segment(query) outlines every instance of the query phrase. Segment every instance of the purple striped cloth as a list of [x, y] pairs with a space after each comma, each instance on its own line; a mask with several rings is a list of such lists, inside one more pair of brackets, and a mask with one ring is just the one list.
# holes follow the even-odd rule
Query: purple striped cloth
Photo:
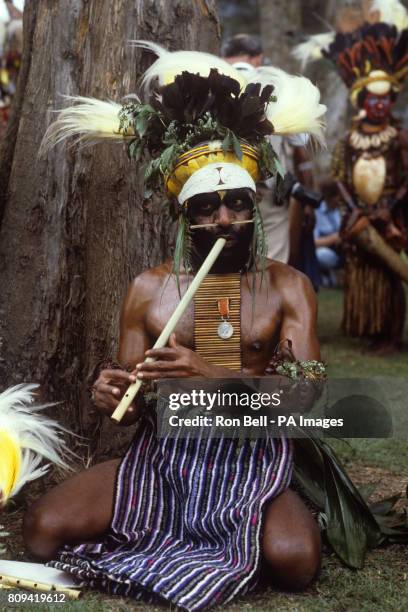
[[161, 599], [187, 610], [198, 610], [225, 603], [256, 586], [260, 565], [260, 535], [264, 505], [289, 486], [292, 469], [292, 453], [290, 440], [282, 439], [239, 440], [206, 438], [192, 439], [157, 439], [153, 423], [146, 421], [145, 426], [139, 429], [118, 471], [115, 507], [110, 531], [102, 542], [66, 547], [50, 565], [71, 573], [87, 585], [113, 593], [136, 598]]

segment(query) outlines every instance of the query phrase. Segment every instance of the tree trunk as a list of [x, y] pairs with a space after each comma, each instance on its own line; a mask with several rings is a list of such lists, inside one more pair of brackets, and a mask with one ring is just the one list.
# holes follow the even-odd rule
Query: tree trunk
[[61, 146], [50, 152], [46, 159], [37, 159], [37, 153], [46, 128], [54, 117], [51, 111], [67, 104], [60, 95], [83, 95], [120, 101], [124, 95], [135, 91], [138, 78], [153, 59], [151, 55], [127, 46], [128, 39], [151, 39], [171, 49], [192, 48], [217, 52], [219, 31], [213, 0], [175, 0], [170, 4], [164, 0], [78, 0], [53, 2], [39, 0], [26, 3], [24, 18], [25, 42], [22, 66], [13, 114], [2, 156], [0, 186], [3, 215], [0, 237], [1, 329], [0, 383], [4, 386], [23, 381], [40, 382], [46, 399], [64, 400], [64, 420], [82, 433], [89, 433], [98, 424], [90, 420], [86, 388], [93, 379], [96, 365], [103, 359], [116, 358], [119, 310], [129, 282], [140, 271], [161, 261], [168, 255], [173, 233], [168, 212], [159, 201], [142, 202], [141, 170], [128, 161], [124, 147], [115, 143], [81, 150]]
[[291, 51], [296, 41], [296, 34], [301, 28], [301, 0], [263, 0], [259, 2], [260, 20], [260, 26], [261, 34], [265, 55], [272, 64], [289, 72], [298, 71], [295, 61], [291, 55]]

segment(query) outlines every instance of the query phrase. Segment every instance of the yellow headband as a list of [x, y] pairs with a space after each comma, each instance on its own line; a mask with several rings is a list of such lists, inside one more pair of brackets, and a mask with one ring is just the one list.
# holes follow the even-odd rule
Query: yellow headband
[[224, 152], [222, 149], [222, 141], [212, 141], [198, 146], [181, 155], [171, 175], [165, 178], [165, 184], [168, 194], [177, 198], [188, 179], [197, 171], [210, 164], [223, 162], [235, 164], [245, 169], [256, 183], [260, 177], [260, 172], [258, 163], [259, 159], [259, 153], [254, 147], [240, 142], [243, 155], [241, 161], [232, 151]]

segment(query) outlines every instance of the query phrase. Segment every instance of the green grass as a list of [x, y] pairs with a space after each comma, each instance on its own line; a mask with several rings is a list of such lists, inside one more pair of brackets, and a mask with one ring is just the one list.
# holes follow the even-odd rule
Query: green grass
[[[356, 572], [345, 568], [334, 555], [324, 555], [320, 579], [304, 593], [284, 593], [269, 589], [251, 595], [222, 608], [230, 612], [380, 612], [404, 612], [408, 607], [408, 547], [394, 546], [372, 551], [368, 554], [364, 570]], [[373, 357], [362, 352], [360, 341], [342, 337], [340, 329], [342, 310], [342, 293], [338, 290], [323, 290], [319, 296], [319, 335], [321, 342], [323, 359], [329, 364], [329, 376], [366, 378], [395, 376], [408, 378], [408, 366], [407, 351], [387, 358]], [[361, 465], [379, 467], [401, 475], [407, 474], [408, 456], [406, 440], [394, 438], [387, 440], [350, 440], [350, 447], [338, 441], [335, 446], [344, 463], [349, 466]], [[52, 612], [59, 610], [66, 612], [155, 612], [170, 608], [152, 606], [120, 598], [114, 598], [93, 592], [86, 594], [80, 601], [67, 604], [26, 606], [19, 609], [31, 612]], [[14, 609], [1, 606], [1, 595], [0, 591], [0, 609]]]
[[[323, 359], [329, 366], [329, 375], [337, 377], [351, 377], [360, 378], [383, 377], [391, 376], [404, 378], [408, 377], [408, 357], [407, 350], [385, 357], [374, 356], [363, 351], [365, 344], [359, 339], [344, 337], [341, 331], [341, 325], [343, 301], [343, 292], [339, 289], [321, 290], [319, 297], [319, 315], [318, 330]], [[408, 327], [406, 324], [405, 333], [405, 344], [408, 344]]]
[[[406, 348], [401, 352], [385, 357], [373, 356], [363, 351], [364, 343], [358, 339], [347, 338], [342, 335], [341, 326], [343, 299], [343, 291], [334, 289], [325, 289], [319, 295], [319, 316], [318, 331], [321, 344], [322, 358], [328, 365], [328, 373], [329, 377], [348, 378], [384, 378], [391, 377], [408, 378], [408, 356]], [[407, 440], [394, 437], [389, 439], [359, 439], [349, 440], [350, 447], [344, 443], [334, 442], [336, 450], [346, 465], [352, 462], [362, 462], [368, 465], [376, 466], [387, 469], [396, 473], [408, 472], [408, 447]], [[406, 325], [405, 334], [405, 346], [408, 342], [408, 328]]]

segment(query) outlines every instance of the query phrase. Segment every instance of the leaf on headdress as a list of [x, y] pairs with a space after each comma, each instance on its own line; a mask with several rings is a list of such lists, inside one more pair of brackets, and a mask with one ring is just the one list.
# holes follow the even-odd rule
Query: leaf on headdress
[[180, 149], [181, 149], [180, 145], [176, 144], [172, 144], [165, 149], [160, 157], [161, 165], [160, 163], [161, 170], [164, 174], [170, 172], [174, 165], [180, 153]]
[[285, 171], [277, 155], [275, 153], [274, 159], [274, 163], [276, 171], [281, 178], [283, 179], [285, 175]]
[[141, 140], [139, 139], [135, 139], [130, 143], [128, 151], [129, 157], [132, 159], [134, 159], [139, 162], [143, 154], [143, 144]]
[[152, 119], [152, 115], [156, 115], [156, 111], [150, 105], [146, 105], [142, 106], [138, 113], [135, 115], [134, 122], [135, 129], [142, 139], [144, 135], [145, 135], [149, 126], [150, 120]]
[[173, 273], [175, 274], [177, 289], [181, 299], [180, 275], [182, 266], [187, 272], [190, 268], [191, 256], [191, 237], [189, 231], [189, 223], [184, 213], [179, 215], [179, 225], [173, 257]]
[[278, 172], [283, 178], [284, 172], [283, 168], [280, 163], [275, 151], [271, 143], [267, 140], [263, 140], [259, 145], [259, 149], [261, 160], [261, 167], [265, 169], [270, 176], [275, 176]]
[[224, 152], [233, 151], [237, 158], [241, 160], [243, 156], [243, 154], [239, 140], [236, 136], [231, 130], [227, 129], [226, 134], [222, 142], [222, 148]]

